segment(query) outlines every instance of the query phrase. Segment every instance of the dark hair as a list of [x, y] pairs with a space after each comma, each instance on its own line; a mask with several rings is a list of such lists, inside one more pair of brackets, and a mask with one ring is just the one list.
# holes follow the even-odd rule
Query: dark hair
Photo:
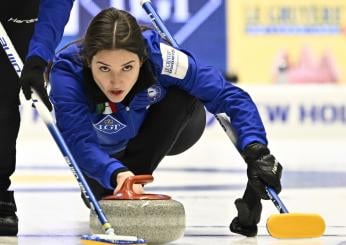
[[156, 79], [153, 73], [150, 62], [148, 59], [147, 48], [142, 32], [151, 28], [144, 26], [140, 26], [132, 15], [125, 11], [114, 8], [109, 8], [102, 11], [94, 17], [89, 26], [85, 35], [84, 39], [80, 40], [81, 44], [81, 48], [80, 57], [84, 64], [84, 79], [85, 89], [91, 103], [92, 107], [100, 103], [107, 101], [106, 97], [93, 80], [90, 68], [88, 68], [94, 55], [102, 50], [123, 49], [138, 55], [139, 59], [143, 62], [140, 71], [138, 79], [134, 86], [122, 102], [123, 104], [127, 105], [138, 91], [141, 91], [149, 87], [155, 83]]
[[108, 8], [103, 10], [93, 18], [87, 30], [84, 38], [82, 41], [82, 47], [81, 56], [85, 65], [89, 65], [93, 56], [98, 52], [102, 50], [124, 49], [137, 54], [141, 61], [144, 61], [147, 57], [146, 45], [142, 33], [142, 29], [132, 15], [125, 11], [114, 8]]

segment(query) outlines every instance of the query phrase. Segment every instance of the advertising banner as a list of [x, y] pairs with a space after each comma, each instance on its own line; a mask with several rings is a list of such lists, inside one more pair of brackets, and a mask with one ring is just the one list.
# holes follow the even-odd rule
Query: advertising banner
[[227, 6], [228, 64], [228, 70], [237, 72], [241, 82], [253, 83], [346, 83], [346, 2], [342, 0], [308, 0], [304, 1], [294, 0], [287, 1], [269, 0], [228, 0]]
[[[152, 0], [151, 2], [169, 30], [181, 47], [188, 50], [198, 57], [201, 62], [215, 66], [223, 72], [226, 70], [226, 62], [225, 7], [225, 1], [221, 0]], [[61, 48], [67, 43], [83, 36], [88, 25], [93, 17], [104, 8], [113, 7], [128, 11], [135, 16], [138, 22], [145, 25], [151, 25], [149, 18], [141, 6], [139, 0], [75, 0], [74, 7], [69, 22], [65, 29], [64, 38], [60, 46]]]

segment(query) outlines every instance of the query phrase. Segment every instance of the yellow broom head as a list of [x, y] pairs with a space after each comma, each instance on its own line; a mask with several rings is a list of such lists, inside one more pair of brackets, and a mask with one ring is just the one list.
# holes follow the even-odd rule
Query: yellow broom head
[[267, 229], [269, 233], [272, 237], [279, 238], [313, 238], [322, 236], [325, 230], [325, 223], [323, 219], [320, 215], [316, 214], [298, 213], [286, 213], [282, 214], [275, 214], [270, 216], [267, 221]]

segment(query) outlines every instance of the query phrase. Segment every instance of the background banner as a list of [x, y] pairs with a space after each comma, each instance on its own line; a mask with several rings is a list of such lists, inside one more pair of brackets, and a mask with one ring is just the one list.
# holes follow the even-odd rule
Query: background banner
[[[221, 0], [152, 0], [153, 5], [169, 30], [175, 38], [182, 48], [186, 48], [197, 56], [201, 62], [215, 66], [223, 72], [226, 70], [226, 56], [225, 5], [225, 1]], [[139, 0], [75, 0], [74, 7], [68, 24], [65, 29], [64, 38], [60, 46], [60, 48], [69, 42], [78, 39], [83, 36], [86, 29], [92, 18], [104, 8], [113, 7], [129, 11], [133, 15], [134, 15], [141, 24], [151, 25], [150, 19], [142, 8]]]
[[242, 82], [251, 83], [346, 83], [346, 2], [342, 0], [308, 0], [304, 1], [294, 0], [287, 1], [269, 0], [228, 0], [227, 5], [228, 65], [228, 70], [237, 72]]

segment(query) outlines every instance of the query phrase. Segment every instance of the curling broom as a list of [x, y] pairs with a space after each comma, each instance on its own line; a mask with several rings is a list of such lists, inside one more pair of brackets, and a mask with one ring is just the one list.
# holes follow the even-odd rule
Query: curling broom
[[[280, 214], [271, 215], [267, 220], [267, 230], [272, 237], [279, 238], [311, 238], [323, 235], [325, 228], [325, 223], [322, 217], [318, 214], [296, 213], [287, 213], [289, 212], [273, 189], [269, 187], [266, 187], [268, 195], [276, 207], [280, 212]], [[179, 46], [164, 24], [160, 17], [154, 9], [150, 0], [141, 0], [142, 7], [148, 15], [153, 25], [163, 39], [168, 40], [174, 48], [178, 48]], [[235, 146], [237, 141], [229, 120], [227, 116], [220, 114], [214, 115], [221, 125], [224, 130], [231, 140]]]

